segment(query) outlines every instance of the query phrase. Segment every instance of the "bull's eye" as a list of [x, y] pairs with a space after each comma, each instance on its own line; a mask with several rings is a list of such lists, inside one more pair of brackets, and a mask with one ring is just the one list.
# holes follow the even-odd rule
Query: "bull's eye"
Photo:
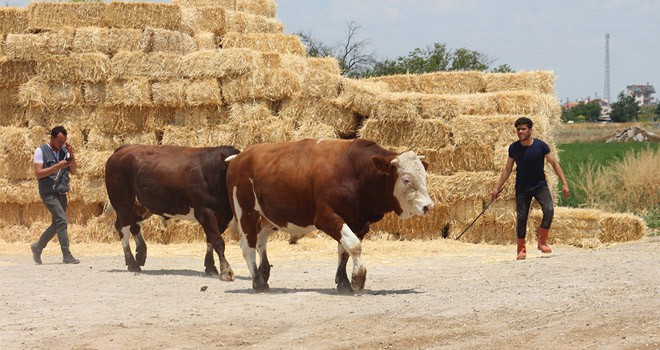
[[405, 177], [402, 180], [405, 186], [410, 187], [412, 187], [412, 182], [409, 178]]

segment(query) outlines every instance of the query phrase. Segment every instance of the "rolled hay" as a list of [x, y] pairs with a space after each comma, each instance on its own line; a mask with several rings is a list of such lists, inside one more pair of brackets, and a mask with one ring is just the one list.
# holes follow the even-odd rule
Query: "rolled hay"
[[181, 79], [173, 79], [175, 80], [159, 81], [152, 82], [151, 87], [151, 93], [153, 104], [156, 106], [178, 108], [183, 107], [186, 103], [186, 92], [188, 81]]
[[182, 26], [184, 30], [194, 35], [200, 33], [212, 33], [217, 35], [221, 35], [225, 33], [226, 19], [226, 8], [222, 6], [209, 6], [205, 7], [195, 7], [183, 8], [181, 9], [182, 19]]
[[235, 78], [228, 77], [221, 79], [222, 91], [222, 96], [227, 103], [246, 102], [258, 100], [265, 100], [276, 101], [294, 97], [298, 95], [300, 91], [300, 84], [294, 72], [284, 69], [262, 69], [254, 73]]
[[159, 3], [143, 3], [121, 2], [112, 2], [107, 5], [104, 20], [105, 26], [117, 28], [129, 28], [138, 29], [150, 27], [172, 30], [181, 30], [181, 10], [179, 6], [171, 4]]
[[367, 81], [383, 82], [387, 84], [391, 92], [413, 92], [431, 94], [472, 94], [485, 92], [486, 88], [485, 73], [476, 71], [459, 72], [438, 72], [415, 75], [399, 75], [369, 78]]
[[224, 15], [225, 29], [227, 32], [248, 33], [282, 33], [284, 29], [284, 25], [278, 19], [259, 15], [256, 15], [240, 11], [225, 11]]
[[83, 104], [89, 106], [102, 106], [105, 102], [105, 97], [106, 83], [82, 83]]
[[27, 9], [28, 13], [27, 17], [29, 29], [45, 29], [67, 27], [90, 27], [88, 26], [100, 27], [104, 27], [104, 17], [107, 6], [105, 2], [99, 2], [77, 3], [33, 2], [28, 5]]
[[175, 119], [172, 125], [179, 126], [186, 126], [196, 128], [202, 127], [206, 131], [213, 132], [216, 126], [222, 127], [229, 122], [229, 107], [222, 105], [224, 106], [188, 106], [176, 109], [175, 114]]
[[187, 54], [197, 50], [195, 42], [191, 36], [183, 32], [154, 28], [152, 36], [151, 50], [155, 52], [168, 52], [182, 54]]
[[[548, 240], [549, 244], [564, 244], [587, 248], [593, 248], [598, 246], [602, 243], [599, 238], [601, 229], [599, 220], [601, 216], [602, 212], [598, 210], [561, 207], [555, 207], [553, 220]], [[537, 229], [540, 225], [543, 213], [538, 209], [533, 208], [530, 212], [527, 228], [527, 240], [534, 242], [537, 238]]]
[[175, 53], [158, 52], [146, 53], [138, 51], [122, 51], [113, 56], [111, 63], [112, 78], [117, 79], [131, 79], [134, 77], [146, 77], [150, 79], [169, 79], [181, 77], [182, 73], [180, 69], [183, 57], [182, 55]]
[[647, 230], [647, 227], [643, 219], [635, 215], [627, 213], [614, 213], [602, 212], [598, 220], [600, 225], [599, 240], [604, 243], [623, 242], [638, 240], [642, 238]]
[[554, 94], [555, 74], [551, 71], [521, 71], [514, 73], [492, 73], [484, 74], [486, 87], [484, 92], [515, 91], [530, 91], [545, 94]]
[[199, 33], [196, 33], [193, 37], [194, 42], [197, 50], [199, 51], [206, 50], [214, 50], [220, 48], [220, 40], [218, 36], [211, 32], [203, 32]]
[[107, 34], [101, 33], [108, 36], [103, 41], [107, 42], [108, 54], [115, 54], [121, 51], [139, 51], [147, 53], [151, 51], [153, 36], [154, 32], [152, 28], [142, 29], [110, 28]]
[[[315, 123], [324, 124], [315, 132], [313, 137], [354, 137], [358, 132], [358, 119], [356, 115], [348, 109], [333, 104], [330, 99], [296, 98], [284, 100], [282, 103], [278, 115], [284, 118], [292, 118], [298, 125], [295, 135], [304, 136], [301, 130], [306, 130]], [[326, 125], [332, 127], [333, 131], [331, 134], [326, 129]], [[294, 136], [296, 139], [301, 137]], [[301, 127], [306, 124], [306, 127]]]
[[0, 203], [5, 203], [24, 204], [36, 202], [40, 202], [41, 200], [38, 191], [38, 186], [36, 180], [11, 180], [4, 178], [0, 178], [0, 193], [3, 193], [3, 196], [0, 196]]
[[104, 131], [105, 133], [121, 135], [122, 134], [148, 133], [160, 130], [166, 125], [171, 124], [175, 119], [175, 112], [172, 108], [152, 107], [134, 107], [126, 106], [118, 107], [105, 107], [97, 109], [93, 125]]
[[111, 68], [111, 61], [107, 55], [100, 53], [79, 53], [81, 54], [61, 55], [50, 55], [37, 62], [37, 71], [39, 71], [39, 76], [44, 79], [54, 81], [97, 82], [108, 79]]
[[320, 122], [315, 122], [311, 120], [305, 120], [298, 124], [291, 137], [292, 140], [298, 140], [308, 138], [316, 138], [320, 139], [325, 138], [339, 138], [333, 126]]
[[185, 88], [185, 93], [186, 103], [191, 106], [218, 105], [222, 105], [223, 103], [221, 89], [217, 79], [205, 79], [201, 80], [193, 80], [189, 81]]
[[78, 168], [78, 174], [81, 175], [101, 178], [105, 176], [105, 164], [107, 160], [112, 154], [115, 151], [111, 150], [101, 151], [85, 148], [84, 149], [78, 150], [76, 155]]
[[0, 58], [0, 75], [3, 79], [0, 79], [0, 87], [15, 87], [28, 81], [33, 76], [36, 74], [36, 64], [33, 62], [16, 61], [10, 60], [5, 56]]
[[428, 148], [433, 147], [440, 148], [446, 146], [449, 142], [449, 137], [450, 127], [445, 121], [438, 119], [433, 120], [416, 118], [408, 120], [398, 120], [392, 119], [386, 120], [368, 119], [363, 123], [362, 127], [359, 131], [359, 137], [373, 140], [382, 145], [387, 146], [403, 146], [413, 148]]
[[130, 79], [115, 79], [109, 80], [106, 86], [105, 107], [146, 107], [151, 105], [151, 90], [148, 78], [144, 77], [135, 77]]
[[8, 7], [0, 7], [0, 34], [4, 34], [21, 33], [25, 32], [28, 28], [28, 23], [27, 16], [28, 12], [27, 9]]
[[9, 58], [13, 60], [34, 60], [38, 61], [48, 55], [64, 55], [68, 54], [72, 51], [75, 34], [75, 29], [71, 28], [62, 28], [57, 30], [47, 31], [36, 34], [8, 34], [5, 49]]
[[191, 53], [183, 57], [181, 71], [185, 77], [197, 79], [212, 78], [220, 78], [226, 76], [238, 76], [250, 73], [257, 68], [258, 53], [252, 50], [246, 49], [220, 49], [216, 50], [206, 50]]
[[298, 36], [289, 34], [273, 33], [246, 33], [228, 32], [222, 37], [221, 44], [221, 48], [247, 48], [264, 52], [273, 51], [282, 54], [295, 54], [303, 56], [307, 54], [307, 50], [300, 40]]
[[134, 144], [159, 145], [159, 137], [155, 131], [147, 132], [117, 133], [111, 130], [100, 130], [96, 125], [89, 130], [86, 146], [87, 150], [104, 151], [114, 151], [120, 146], [126, 144]]
[[257, 143], [274, 142], [285, 142], [291, 140], [291, 136], [295, 127], [294, 121], [290, 119], [276, 117], [271, 114], [271, 111], [266, 103], [235, 103], [230, 106], [229, 124], [232, 133], [231, 144], [240, 149], [242, 149], [251, 144]]
[[173, 0], [173, 4], [178, 5], [184, 9], [198, 7], [207, 7], [211, 6], [220, 7], [224, 7], [230, 10], [240, 11], [268, 17], [275, 17], [276, 13], [276, 4], [274, 0]]

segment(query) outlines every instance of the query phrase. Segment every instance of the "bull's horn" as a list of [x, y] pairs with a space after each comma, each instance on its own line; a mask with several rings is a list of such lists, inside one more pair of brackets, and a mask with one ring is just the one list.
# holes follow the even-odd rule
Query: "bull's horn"
[[399, 165], [399, 159], [397, 158], [395, 158], [391, 160], [390, 164], [396, 167], [400, 166]]
[[420, 161], [424, 161], [426, 157], [424, 156], [418, 156], [418, 158]]
[[238, 155], [232, 155], [225, 158], [225, 163], [229, 164], [230, 161]]

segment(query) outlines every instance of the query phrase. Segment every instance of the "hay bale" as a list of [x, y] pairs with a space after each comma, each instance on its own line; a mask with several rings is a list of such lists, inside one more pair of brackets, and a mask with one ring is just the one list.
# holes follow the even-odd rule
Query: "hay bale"
[[4, 178], [10, 180], [35, 180], [34, 167], [30, 157], [27, 157], [22, 154], [17, 156], [9, 154], [2, 154], [0, 157], [0, 178]]
[[163, 128], [163, 137], [161, 141], [163, 145], [184, 146], [190, 146], [193, 140], [195, 140], [198, 132], [197, 130], [191, 127], [187, 127], [175, 126], [168, 125]]
[[51, 82], [48, 84], [49, 92], [49, 96], [50, 100], [46, 102], [49, 106], [58, 107], [80, 106], [83, 102], [82, 87], [80, 83], [58, 82]]
[[105, 151], [113, 151], [120, 146], [126, 144], [138, 144], [155, 145], [159, 144], [159, 137], [155, 131], [149, 131], [145, 132], [141, 131], [133, 132], [116, 131], [110, 130], [107, 131], [99, 129], [95, 124], [88, 132], [86, 147], [88, 150]]
[[284, 69], [262, 69], [252, 74], [235, 78], [227, 77], [222, 79], [222, 92], [224, 100], [228, 103], [245, 102], [257, 100], [268, 100], [272, 101], [281, 100], [294, 97], [298, 95], [300, 90], [300, 84], [294, 72]]
[[46, 29], [66, 27], [90, 27], [88, 26], [100, 27], [104, 27], [104, 15], [106, 10], [107, 4], [103, 2], [83, 3], [70, 3], [38, 2], [33, 2], [28, 5], [28, 13], [27, 17], [29, 29]]
[[544, 94], [554, 94], [554, 88], [555, 76], [553, 72], [549, 71], [533, 71], [529, 72], [523, 71], [513, 73], [492, 73], [484, 74], [486, 86], [485, 92], [514, 91], [529, 91]]
[[207, 50], [214, 50], [220, 48], [220, 40], [218, 36], [211, 32], [202, 32], [200, 33], [196, 33], [193, 38], [195, 44], [198, 51]]
[[38, 34], [10, 34], [6, 36], [5, 45], [5, 50], [8, 59], [15, 61], [30, 61], [38, 59], [48, 53], [46, 48], [47, 46], [47, 39], [44, 35]]
[[364, 116], [373, 116], [374, 112], [374, 106], [371, 102], [372, 100], [385, 93], [389, 92], [387, 85], [381, 82], [367, 82], [363, 80], [358, 80], [343, 78], [340, 82], [340, 96], [332, 101], [339, 106], [350, 109]]
[[[282, 62], [283, 60], [281, 55], [276, 52], [261, 52], [258, 62], [260, 69], [266, 68], [267, 69], [277, 69], [282, 68]], [[290, 68], [290, 66], [289, 69], [294, 70]]]
[[391, 146], [399, 146], [423, 148], [427, 148], [432, 146], [439, 147], [445, 147], [449, 142], [449, 136], [450, 128], [447, 123], [440, 119], [428, 120], [421, 119], [403, 120], [389, 120], [367, 119], [359, 131], [359, 137], [373, 140], [382, 145]]
[[106, 83], [82, 83], [83, 104], [89, 106], [102, 106], [105, 102], [105, 95]]
[[29, 107], [44, 107], [48, 106], [50, 99], [47, 81], [39, 78], [35, 78], [21, 85], [19, 89], [19, 101], [22, 106]]
[[144, 77], [136, 77], [131, 79], [113, 79], [108, 82], [106, 87], [105, 106], [110, 107], [145, 107], [151, 105], [151, 90], [149, 80]]
[[276, 13], [276, 4], [274, 0], [174, 0], [173, 3], [184, 9], [199, 7], [211, 7], [209, 6], [222, 7], [236, 11], [240, 11], [267, 17], [275, 17]]
[[0, 34], [23, 33], [28, 29], [27, 13], [27, 9], [16, 8], [10, 7], [0, 7]]
[[[277, 19], [248, 13], [240, 11], [225, 11], [224, 16], [224, 32], [249, 33], [283, 33], [284, 25]], [[199, 9], [204, 11], [204, 8]]]
[[[321, 130], [318, 130], [313, 133], [314, 137], [342, 137], [351, 138], [358, 134], [358, 119], [354, 113], [348, 109], [337, 106], [328, 99], [298, 98], [294, 99], [288, 99], [283, 102], [279, 111], [278, 115], [284, 118], [288, 118], [292, 119], [299, 125], [293, 138], [297, 139], [304, 135], [301, 130], [309, 129], [313, 125], [318, 123]], [[333, 131], [332, 134], [326, 129], [326, 125], [332, 127]]]
[[110, 2], [107, 6], [105, 13], [105, 26], [116, 28], [129, 28], [138, 29], [150, 27], [172, 30], [181, 30], [181, 11], [179, 6], [170, 4], [156, 3]]
[[110, 29], [98, 27], [82, 27], [80, 28], [76, 28], [72, 46], [72, 51], [76, 53], [93, 53], [91, 52], [109, 53], [108, 42], [107, 42]]
[[[601, 243], [599, 238], [601, 230], [599, 219], [601, 218], [602, 212], [598, 210], [560, 207], [554, 207], [554, 216], [548, 240], [549, 244], [564, 244], [573, 245], [578, 247], [591, 248], [598, 247]], [[530, 212], [527, 230], [528, 241], [535, 241], [537, 236], [536, 231], [541, 222], [542, 216], [542, 211], [533, 208]]]
[[205, 79], [203, 80], [195, 80], [189, 81], [185, 88], [186, 102], [187, 104], [192, 106], [213, 105], [223, 105], [222, 97], [222, 93], [217, 79]]
[[105, 176], [105, 164], [108, 158], [113, 154], [114, 150], [109, 150], [101, 151], [84, 148], [78, 151], [76, 156], [78, 167], [78, 175], [101, 178]]
[[[425, 147], [414, 147], [412, 148], [417, 154], [425, 156], [429, 166], [427, 172], [442, 175], [451, 175], [461, 172], [471, 172], [498, 171], [502, 168], [496, 166], [494, 160], [495, 156], [492, 145], [484, 144], [465, 144], [458, 146], [450, 145], [440, 148], [434, 148], [431, 143]], [[412, 149], [403, 145], [402, 147], [387, 147], [397, 152], [401, 152]], [[502, 156], [507, 157], [506, 152]]]
[[0, 75], [3, 79], [0, 79], [0, 87], [16, 87], [28, 81], [32, 76], [36, 74], [36, 64], [33, 62], [26, 62], [9, 60], [7, 57], [0, 57]]
[[218, 50], [207, 50], [194, 52], [184, 56], [182, 62], [181, 71], [184, 76], [188, 78], [198, 79], [213, 78], [221, 78], [225, 76], [238, 76], [250, 73], [256, 69], [258, 54], [254, 51], [246, 49], [222, 49]]
[[[3, 239], [5, 239], [4, 231], [4, 227], [11, 225], [22, 225], [21, 215], [22, 209], [21, 205], [16, 204], [12, 203], [0, 203], [0, 227], [3, 231]], [[0, 162], [0, 167], [2, 166]]]
[[485, 73], [476, 71], [459, 72], [438, 72], [415, 75], [399, 75], [369, 78], [367, 81], [382, 82], [386, 83], [392, 92], [412, 92], [432, 94], [471, 94], [485, 92], [486, 88]]
[[45, 57], [37, 63], [37, 69], [41, 78], [46, 80], [55, 81], [99, 82], [108, 78], [110, 74], [111, 66], [111, 62], [107, 55], [100, 53], [79, 53], [81, 54], [61, 55], [50, 55]]
[[647, 229], [643, 219], [632, 214], [624, 213], [612, 213], [602, 212], [598, 219], [600, 227], [600, 231], [598, 237], [600, 241], [605, 243], [633, 241], [641, 239], [644, 235]]
[[153, 29], [143, 29], [111, 28], [107, 33], [107, 38], [101, 41], [107, 42], [108, 52], [110, 54], [115, 54], [121, 51], [139, 51], [147, 53], [151, 51], [153, 35], [154, 33]]
[[247, 48], [259, 51], [273, 51], [282, 54], [295, 54], [303, 56], [307, 54], [307, 48], [303, 45], [298, 36], [294, 35], [277, 33], [245, 33], [227, 32], [223, 37], [221, 43], [221, 47], [226, 48]]
[[41, 201], [38, 191], [38, 187], [34, 179], [28, 180], [11, 180], [3, 178], [0, 178], [0, 193], [3, 193], [3, 196], [0, 196], [0, 203], [26, 204]]
[[114, 106], [110, 107], [98, 108], [93, 122], [95, 126], [109, 133], [114, 133], [118, 135], [143, 133], [146, 134], [162, 129], [165, 125], [171, 124], [175, 119], [175, 111], [170, 108], [149, 107]]
[[316, 138], [320, 139], [325, 138], [330, 138], [335, 139], [339, 137], [333, 126], [326, 124], [322, 122], [315, 122], [311, 120], [303, 120], [296, 128], [291, 137], [292, 140], [296, 140], [308, 138]]
[[156, 52], [161, 51], [182, 54], [186, 54], [197, 50], [195, 42], [191, 36], [185, 33], [178, 31], [165, 30], [155, 28], [153, 31], [152, 37], [151, 50]]
[[167, 79], [176, 78], [182, 76], [180, 71], [182, 58], [181, 54], [162, 52], [154, 52], [150, 53], [122, 51], [114, 56], [111, 61], [111, 65], [112, 77], [116, 79], [130, 79], [133, 77], [146, 77], [150, 79]]
[[279, 118], [271, 114], [271, 111], [266, 103], [235, 103], [230, 106], [229, 124], [232, 132], [231, 144], [240, 149], [254, 143], [275, 142], [283, 142], [291, 140], [291, 136], [294, 129], [294, 121], [290, 119]]
[[174, 79], [176, 80], [158, 81], [151, 83], [151, 92], [153, 104], [157, 106], [179, 108], [184, 106], [186, 102], [186, 90], [188, 81], [186, 80]]
[[[184, 126], [197, 128], [204, 127], [203, 132], [208, 132], [213, 133], [217, 126], [218, 127], [222, 128], [229, 122], [229, 108], [226, 106], [220, 106], [215, 105], [211, 106], [186, 106], [175, 111], [175, 120], [173, 121], [173, 125], [178, 126]], [[210, 140], [214, 138], [205, 136], [205, 138]]]

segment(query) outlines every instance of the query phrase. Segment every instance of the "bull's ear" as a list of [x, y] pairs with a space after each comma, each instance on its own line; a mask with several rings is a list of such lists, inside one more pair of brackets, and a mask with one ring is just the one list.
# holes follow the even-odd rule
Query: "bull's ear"
[[372, 161], [375, 167], [378, 171], [379, 173], [388, 174], [390, 173], [391, 166], [395, 165], [391, 162], [395, 160], [389, 161], [384, 157], [376, 156], [372, 156]]
[[425, 161], [421, 161], [422, 165], [423, 164], [425, 171], [428, 171], [429, 164]]

